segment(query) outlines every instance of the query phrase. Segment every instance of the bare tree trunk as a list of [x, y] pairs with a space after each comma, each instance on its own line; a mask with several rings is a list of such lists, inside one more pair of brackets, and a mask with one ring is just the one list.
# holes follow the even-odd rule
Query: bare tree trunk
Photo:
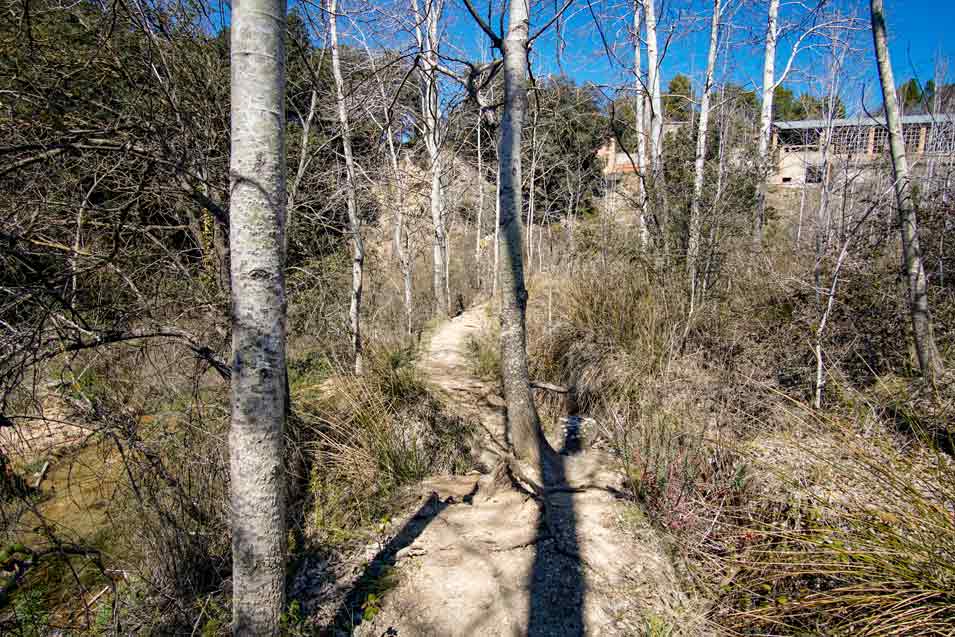
[[[318, 92], [314, 88], [311, 92], [309, 109], [302, 126], [299, 159], [296, 172], [288, 188], [287, 205], [286, 209], [287, 215], [287, 228], [291, 228], [293, 215], [297, 201], [297, 195], [308, 164], [308, 150], [310, 135], [310, 130], [317, 111], [318, 99]], [[288, 252], [288, 233], [287, 231], [285, 248]]]
[[662, 157], [662, 134], [663, 116], [657, 34], [657, 29], [655, 9], [655, 0], [642, 0], [645, 13], [648, 67], [648, 80], [650, 95], [650, 153], [652, 166], [656, 169]]
[[803, 221], [805, 209], [807, 190], [807, 185], [804, 180], [801, 190], [799, 210], [796, 230], [794, 242], [794, 247], [798, 249], [800, 245], [801, 241]]
[[822, 342], [824, 332], [833, 307], [840, 273], [851, 241], [851, 237], [844, 242], [836, 263], [830, 287], [827, 293], [827, 302], [816, 331], [815, 336], [814, 350], [816, 361], [816, 378], [813, 404], [816, 409], [821, 409], [822, 397], [825, 384], [825, 369]]
[[405, 242], [404, 219], [405, 206], [404, 185], [400, 170], [397, 152], [394, 145], [393, 132], [389, 124], [386, 129], [392, 171], [394, 175], [396, 195], [395, 197], [397, 209], [394, 228], [393, 243], [395, 254], [402, 274], [404, 293], [403, 297], [405, 314], [405, 328], [408, 335], [412, 334], [413, 321], [412, 274], [412, 261], [409, 256]]
[[423, 15], [416, 0], [412, 0], [412, 6], [419, 23], [415, 28], [415, 34], [421, 54], [421, 71], [419, 75], [419, 84], [425, 143], [429, 157], [431, 176], [430, 208], [433, 228], [433, 289], [435, 300], [434, 314], [450, 315], [451, 309], [446, 278], [447, 241], [444, 223], [444, 205], [442, 142], [440, 107], [438, 92], [438, 27], [443, 7], [443, 0], [428, 0]]
[[496, 297], [499, 283], [500, 235], [501, 209], [501, 162], [500, 151], [498, 151], [498, 164], [496, 173], [495, 216], [495, 229], [493, 243], [493, 249], [494, 253], [493, 258], [492, 287], [492, 298]]
[[528, 297], [524, 279], [520, 215], [522, 210], [521, 171], [521, 139], [527, 103], [529, 5], [522, 0], [510, 0], [507, 34], [503, 42], [504, 60], [503, 66], [505, 95], [500, 142], [500, 228], [504, 241], [501, 295], [501, 363], [509, 440], [515, 456], [543, 469], [541, 448], [548, 448], [542, 434], [529, 380], [527, 361], [525, 312]]
[[480, 271], [480, 257], [481, 247], [484, 200], [484, 180], [481, 133], [482, 131], [482, 121], [483, 117], [479, 108], [477, 128], [477, 164], [478, 210], [476, 228], [475, 253], [475, 262]]
[[344, 82], [341, 71], [337, 29], [337, 0], [328, 0], [329, 27], [333, 74], [336, 86], [336, 98], [339, 122], [342, 129], [342, 141], [346, 171], [346, 201], [353, 246], [352, 277], [352, 287], [349, 313], [355, 374], [363, 374], [363, 351], [360, 327], [360, 316], [363, 282], [364, 249], [357, 210], [355, 169], [351, 141], [351, 132], [344, 90]]
[[634, 70], [636, 95], [634, 108], [635, 112], [635, 126], [637, 137], [638, 172], [637, 191], [640, 208], [638, 212], [639, 229], [641, 246], [645, 248], [649, 245], [648, 220], [648, 206], [646, 194], [647, 148], [646, 140], [645, 105], [646, 88], [643, 84], [642, 77], [641, 11], [641, 0], [635, 0], [634, 5], [633, 27], [634, 33]]
[[701, 221], [700, 214], [704, 182], [705, 155], [708, 129], [710, 104], [710, 92], [712, 88], [718, 47], [719, 25], [721, 13], [721, 0], [714, 0], [710, 34], [709, 51], [701, 100], [698, 124], [692, 201], [688, 226], [688, 242], [687, 261], [690, 292], [690, 312], [692, 313], [697, 293], [698, 265]]
[[932, 318], [928, 302], [927, 283], [919, 242], [917, 212], [911, 198], [911, 183], [905, 151], [902, 126], [888, 48], [883, 0], [870, 0], [872, 30], [874, 46], [882, 89], [884, 105], [889, 131], [890, 144], [903, 254], [903, 261], [908, 280], [908, 292], [913, 333], [918, 361], [923, 377], [930, 381], [943, 372], [943, 365], [935, 343]]
[[642, 0], [644, 10], [647, 48], [650, 115], [649, 122], [649, 171], [652, 177], [648, 194], [652, 196], [654, 207], [653, 214], [656, 220], [662, 261], [666, 262], [668, 255], [668, 207], [662, 162], [663, 144], [663, 127], [664, 115], [663, 111], [660, 75], [660, 64], [657, 35], [657, 26], [655, 6], [655, 0]]
[[767, 186], [767, 180], [769, 169], [769, 154], [772, 124], [772, 116], [774, 93], [776, 85], [775, 66], [778, 32], [778, 22], [779, 0], [770, 0], [765, 43], [762, 94], [757, 156], [758, 168], [760, 177], [757, 191], [756, 212], [753, 231], [753, 244], [761, 249], [764, 229]]
[[527, 262], [528, 266], [532, 271], [533, 257], [533, 226], [535, 207], [535, 194], [537, 161], [538, 157], [537, 136], [538, 109], [534, 109], [534, 114], [531, 131], [531, 160], [528, 193], [528, 198], [527, 221], [525, 226], [527, 249]]
[[[413, 321], [413, 288], [412, 273], [413, 261], [408, 252], [408, 247], [405, 242], [404, 216], [406, 203], [404, 185], [398, 159], [398, 153], [394, 144], [394, 133], [389, 123], [385, 130], [389, 152], [389, 156], [391, 167], [394, 177], [395, 190], [396, 212], [393, 236], [393, 245], [396, 257], [402, 274], [404, 293], [403, 297], [405, 314], [405, 328], [408, 335], [412, 335]], [[380, 83], [382, 98], [386, 100], [384, 88]]]
[[279, 635], [285, 599], [286, 519], [284, 460], [284, 428], [286, 408], [285, 222], [286, 190], [284, 37], [286, 8], [284, 0], [237, 0], [232, 5], [231, 52], [231, 164], [230, 227], [233, 335], [232, 414], [229, 443], [231, 488], [233, 571], [233, 634], [241, 636]]

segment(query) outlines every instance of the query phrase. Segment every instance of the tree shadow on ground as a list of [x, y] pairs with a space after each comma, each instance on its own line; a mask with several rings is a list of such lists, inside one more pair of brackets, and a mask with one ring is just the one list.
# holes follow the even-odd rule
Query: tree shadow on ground
[[543, 471], [545, 492], [541, 497], [535, 556], [530, 578], [530, 597], [527, 633], [528, 637], [584, 635], [584, 620], [583, 611], [587, 586], [581, 560], [573, 495], [567, 487], [566, 458], [581, 451], [580, 418], [572, 414], [567, 420], [562, 448], [555, 454], [543, 436], [539, 436], [540, 457], [551, 456], [554, 460], [548, 471]]
[[[448, 507], [458, 502], [452, 495], [442, 500], [433, 491], [429, 497], [394, 537], [379, 550], [360, 575], [336, 611], [333, 623], [321, 634], [352, 634], [355, 628], [374, 615], [383, 594], [395, 584], [394, 571], [400, 550], [413, 544], [433, 520]], [[474, 496], [473, 492], [462, 499], [466, 504]]]

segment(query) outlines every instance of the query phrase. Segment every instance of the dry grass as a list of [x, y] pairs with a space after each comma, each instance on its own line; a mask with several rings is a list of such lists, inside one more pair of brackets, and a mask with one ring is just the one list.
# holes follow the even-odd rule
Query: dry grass
[[[814, 412], [803, 407], [811, 389], [807, 339], [814, 314], [813, 299], [783, 279], [763, 278], [761, 266], [739, 271], [733, 292], [710, 298], [687, 327], [680, 283], [667, 282], [642, 263], [610, 264], [605, 269], [593, 267], [555, 285], [554, 318], [546, 327], [532, 326], [532, 364], [534, 377], [577, 386], [581, 407], [597, 417], [599, 442], [611, 447], [622, 466], [631, 495], [644, 504], [649, 517], [672, 537], [674, 549], [689, 565], [688, 577], [711, 599], [712, 630], [734, 634], [949, 635], [955, 616], [955, 472], [949, 431], [955, 394], [947, 377], [933, 387], [879, 370], [898, 358], [899, 342], [875, 332], [864, 359], [851, 354], [859, 345], [850, 322], [879, 292], [865, 276], [846, 280], [847, 303], [836, 313], [827, 348], [831, 355], [825, 410]], [[866, 314], [880, 317], [896, 311], [892, 307]]]
[[[773, 469], [786, 486], [776, 497], [776, 508], [754, 501], [748, 517], [727, 524], [722, 542], [727, 551], [717, 563], [734, 577], [725, 579], [720, 620], [726, 625], [743, 633], [878, 635], [949, 635], [955, 614], [955, 469], [952, 458], [923, 441], [899, 438], [886, 428], [862, 432], [861, 423], [796, 412], [792, 418], [801, 422], [807, 443], [792, 442], [791, 452], [828, 470], [806, 474], [779, 462]], [[814, 444], [821, 439], [830, 442], [825, 446]]]
[[307, 429], [313, 468], [310, 488], [313, 504], [310, 525], [315, 534], [328, 539], [345, 539], [351, 531], [376, 522], [387, 513], [389, 498], [402, 486], [434, 474], [461, 472], [469, 467], [469, 427], [467, 423], [444, 412], [440, 404], [429, 394], [413, 366], [410, 349], [381, 347], [371, 352], [368, 372], [362, 377], [343, 375], [323, 383], [321, 400], [302, 403], [301, 417]]

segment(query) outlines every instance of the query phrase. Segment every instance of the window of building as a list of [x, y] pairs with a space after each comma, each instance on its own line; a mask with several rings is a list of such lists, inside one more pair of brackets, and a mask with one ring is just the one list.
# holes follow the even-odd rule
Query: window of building
[[903, 128], [903, 136], [906, 152], [917, 152], [921, 133], [921, 125], [905, 125]]
[[806, 183], [821, 183], [823, 175], [823, 167], [820, 165], [814, 164], [807, 166], [806, 172]]
[[877, 126], [874, 131], [873, 146], [873, 154], [880, 155], [886, 153], [889, 147], [888, 134], [887, 128], [881, 126]]

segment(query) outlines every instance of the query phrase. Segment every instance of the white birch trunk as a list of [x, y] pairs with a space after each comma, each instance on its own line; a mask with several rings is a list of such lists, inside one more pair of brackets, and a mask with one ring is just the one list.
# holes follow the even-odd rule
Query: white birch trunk
[[648, 67], [648, 82], [650, 94], [650, 133], [649, 137], [650, 157], [651, 164], [654, 172], [658, 169], [662, 155], [662, 135], [663, 117], [657, 33], [657, 28], [655, 8], [655, 0], [643, 0], [645, 14]]
[[692, 313], [696, 297], [701, 221], [700, 217], [704, 183], [705, 155], [709, 121], [710, 95], [712, 88], [718, 49], [719, 23], [722, 9], [720, 0], [714, 0], [711, 23], [709, 49], [703, 88], [701, 96], [700, 113], [698, 123], [692, 200], [688, 228], [688, 249], [687, 254], [688, 276], [690, 288], [690, 312]]
[[757, 248], [761, 248], [764, 228], [767, 185], [769, 170], [769, 155], [771, 134], [774, 93], [776, 85], [775, 66], [778, 32], [778, 22], [779, 0], [770, 0], [765, 41], [762, 87], [762, 98], [758, 138], [757, 159], [760, 178], [757, 193], [756, 209], [753, 232], [753, 243]]
[[286, 409], [285, 222], [286, 190], [284, 41], [286, 6], [284, 0], [234, 0], [231, 18], [231, 160], [230, 223], [233, 351], [232, 376], [232, 417], [229, 437], [233, 567], [233, 634], [244, 636], [279, 635], [285, 598], [286, 520], [284, 461], [284, 426]]
[[944, 370], [935, 342], [932, 318], [928, 302], [927, 283], [919, 241], [917, 213], [911, 197], [911, 184], [904, 144], [903, 131], [888, 48], [883, 0], [870, 0], [873, 39], [888, 126], [899, 225], [902, 242], [903, 262], [908, 281], [908, 293], [916, 352], [922, 376], [931, 381]]
[[510, 445], [516, 457], [544, 470], [542, 449], [549, 448], [543, 437], [530, 385], [527, 361], [525, 316], [528, 292], [525, 287], [520, 216], [522, 211], [521, 142], [527, 103], [528, 54], [528, 31], [529, 25], [528, 4], [521, 0], [510, 0], [507, 34], [503, 42], [504, 60], [503, 66], [505, 95], [500, 142], [500, 228], [504, 243], [501, 291], [501, 361], [504, 396], [507, 408], [507, 428]]
[[639, 206], [638, 216], [639, 226], [639, 235], [641, 247], [647, 247], [649, 243], [648, 218], [648, 207], [646, 193], [647, 148], [645, 116], [645, 105], [646, 89], [643, 84], [642, 75], [641, 10], [641, 2], [636, 0], [634, 4], [633, 29], [634, 33], [634, 69], [636, 97], [634, 101], [635, 119], [635, 126], [637, 138], [637, 149], [639, 176], [637, 182]]
[[444, 223], [444, 204], [443, 171], [441, 117], [438, 90], [438, 27], [443, 7], [443, 0], [429, 0], [422, 15], [417, 0], [413, 0], [412, 4], [418, 23], [415, 28], [415, 34], [420, 52], [421, 69], [419, 75], [419, 86], [422, 114], [423, 134], [429, 158], [431, 177], [430, 208], [433, 233], [433, 290], [435, 301], [434, 313], [450, 315], [451, 310], [446, 277], [447, 241]]
[[500, 201], [501, 195], [501, 176], [500, 153], [498, 153], [498, 164], [496, 174], [495, 217], [495, 227], [493, 243], [493, 252], [492, 293], [492, 298], [496, 298], [497, 294], [499, 279], [499, 264], [500, 250], [499, 243], [500, 231], [501, 209]]
[[337, 0], [328, 0], [329, 27], [333, 74], [335, 80], [338, 117], [341, 128], [342, 141], [346, 172], [346, 202], [353, 247], [352, 272], [352, 285], [349, 314], [355, 374], [363, 374], [363, 350], [360, 326], [360, 317], [363, 283], [364, 248], [361, 233], [360, 221], [358, 217], [356, 197], [356, 180], [351, 141], [351, 131], [344, 91], [344, 81], [341, 71], [337, 27]]
[[477, 129], [477, 176], [478, 198], [478, 210], [476, 228], [475, 253], [475, 264], [480, 267], [481, 242], [483, 234], [484, 185], [483, 163], [481, 134], [482, 130], [482, 121], [483, 117], [479, 110]]

